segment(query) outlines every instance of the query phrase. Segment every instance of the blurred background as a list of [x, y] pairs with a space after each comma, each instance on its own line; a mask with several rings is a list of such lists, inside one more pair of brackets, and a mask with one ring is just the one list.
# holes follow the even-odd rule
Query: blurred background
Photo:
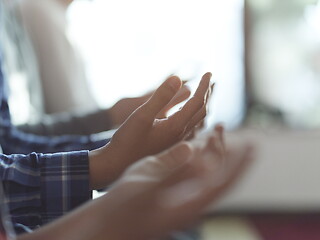
[[[228, 129], [233, 129], [246, 122], [262, 126], [275, 123], [284, 124], [291, 128], [307, 129], [320, 127], [320, 83], [319, 79], [320, 63], [320, 8], [316, 0], [285, 0], [281, 1], [265, 0], [244, 1], [240, 0], [217, 1], [213, 0], [182, 0], [154, 2], [144, 0], [130, 1], [126, 0], [112, 1], [95, 0], [91, 2], [87, 1], [75, 1], [69, 9], [68, 16], [70, 21], [69, 34], [82, 53], [86, 62], [88, 76], [92, 90], [99, 104], [104, 107], [109, 106], [122, 97], [139, 95], [158, 86], [169, 74], [177, 74], [187, 80], [191, 80], [190, 85], [195, 85], [204, 71], [211, 71], [217, 86], [215, 98], [212, 102], [210, 122], [224, 122]], [[216, 102], [223, 103], [224, 108], [216, 107]], [[246, 17], [246, 27], [242, 19]]]
[[[154, 1], [140, 0], [134, 1], [124, 0], [114, 1], [96, 0], [94, 1], [75, 1], [69, 9], [70, 29], [70, 35], [81, 51], [87, 63], [87, 71], [93, 91], [100, 105], [104, 107], [109, 106], [116, 100], [126, 96], [137, 96], [155, 88], [170, 74], [176, 74], [186, 80], [190, 80], [189, 85], [193, 88], [198, 83], [200, 78], [205, 71], [211, 71], [219, 89], [216, 93], [215, 98], [212, 102], [210, 122], [224, 121], [230, 129], [240, 125], [244, 116], [244, 82], [243, 59], [243, 26], [242, 22], [243, 12], [243, 0], [218, 1], [206, 0], [173, 0]], [[224, 108], [215, 107], [215, 102], [224, 102]]]
[[320, 36], [319, 32], [320, 14], [320, 9], [317, 1], [307, 0], [296, 0], [292, 1], [286, 0], [281, 1], [263, 0], [254, 1], [248, 0], [246, 4], [246, 63], [247, 73], [246, 77], [248, 94], [249, 120], [252, 123], [258, 123], [265, 125], [272, 123], [282, 123], [291, 128], [308, 129], [319, 127], [320, 123], [319, 115], [320, 109], [320, 82], [319, 78], [320, 62], [319, 44]]

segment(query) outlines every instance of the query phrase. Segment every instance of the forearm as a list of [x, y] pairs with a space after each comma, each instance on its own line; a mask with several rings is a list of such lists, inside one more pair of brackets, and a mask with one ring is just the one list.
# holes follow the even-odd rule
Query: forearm
[[37, 123], [33, 124], [29, 124], [19, 125], [17, 128], [25, 132], [34, 134], [47, 136], [68, 135], [88, 135], [105, 131], [112, 129], [112, 122], [108, 110], [98, 110], [98, 111], [85, 114], [77, 113], [65, 113], [49, 115], [43, 118]]
[[84, 150], [90, 150], [98, 148], [106, 144], [109, 140], [99, 139], [92, 135], [86, 136], [72, 136], [68, 135], [60, 136], [41, 136], [33, 134], [23, 133], [25, 132], [20, 131], [10, 124], [3, 126], [1, 121], [0, 126], [1, 130], [0, 144], [5, 154], [27, 154], [31, 152], [51, 153], [56, 152], [62, 152]]
[[123, 226], [116, 226], [119, 228], [114, 228], [113, 224], [110, 221], [110, 217], [112, 213], [112, 203], [109, 198], [108, 193], [98, 199], [89, 202], [73, 212], [33, 232], [34, 233], [25, 234], [18, 236], [17, 240], [66, 240], [64, 239], [73, 240], [101, 240], [105, 239], [112, 240], [125, 240], [130, 239], [130, 236], [120, 236], [125, 234], [124, 229], [119, 229]]

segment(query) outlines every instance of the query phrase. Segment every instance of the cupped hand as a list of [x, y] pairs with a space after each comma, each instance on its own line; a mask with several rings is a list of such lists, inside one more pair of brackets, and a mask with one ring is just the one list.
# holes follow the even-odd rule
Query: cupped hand
[[[155, 92], [153, 91], [139, 97], [125, 98], [121, 99], [112, 106], [108, 111], [112, 123], [112, 127], [114, 128], [118, 127], [139, 107], [143, 104], [147, 102], [153, 94]], [[175, 106], [180, 103], [186, 100], [190, 96], [191, 92], [187, 85], [183, 85], [178, 92], [174, 97], [162, 110], [157, 116], [157, 118], [162, 118], [166, 117], [168, 111]]]
[[167, 118], [157, 118], [158, 114], [168, 107], [176, 95], [181, 88], [182, 84], [181, 80], [175, 76], [170, 77], [158, 88], [147, 102], [141, 106], [134, 112], [130, 116], [120, 127], [115, 133], [109, 143], [104, 147], [98, 150], [101, 160], [101, 164], [94, 164], [95, 179], [100, 179], [101, 184], [113, 181], [121, 174], [125, 168], [138, 160], [146, 156], [156, 154], [164, 150], [169, 148], [189, 135], [198, 124], [205, 118], [207, 109], [207, 98], [211, 91], [211, 85], [210, 83], [211, 73], [204, 74], [196, 91], [192, 97], [185, 104], [181, 109]]
[[[108, 202], [113, 208], [111, 226], [105, 224], [115, 233], [116, 239], [152, 239], [156, 237], [161, 237], [170, 231], [183, 229], [196, 221], [206, 207], [219, 199], [228, 190], [234, 185], [247, 168], [252, 159], [251, 148], [247, 146], [226, 150], [218, 128], [214, 134], [191, 142], [183, 142], [178, 144], [166, 151], [152, 157], [147, 157], [132, 165], [111, 188], [107, 195]], [[120, 231], [122, 225], [126, 225], [126, 231]]]

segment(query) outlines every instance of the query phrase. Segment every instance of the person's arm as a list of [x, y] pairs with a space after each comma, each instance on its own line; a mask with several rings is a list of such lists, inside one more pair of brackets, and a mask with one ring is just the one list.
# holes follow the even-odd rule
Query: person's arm
[[109, 139], [101, 139], [97, 136], [92, 135], [86, 136], [69, 135], [57, 136], [42, 136], [31, 134], [25, 133], [19, 130], [11, 124], [10, 119], [8, 115], [6, 115], [4, 111], [0, 111], [0, 115], [4, 118], [1, 119], [6, 121], [0, 121], [1, 135], [0, 140], [0, 144], [2, 148], [4, 153], [8, 154], [12, 154], [19, 153], [27, 154], [31, 152], [41, 152], [45, 153], [62, 152], [69, 151], [86, 150], [90, 150], [98, 148], [103, 146], [108, 143]]
[[[151, 92], [139, 97], [125, 98], [118, 101], [109, 109], [102, 109], [88, 113], [83, 113], [69, 112], [58, 114], [51, 114], [44, 117], [38, 122], [33, 124], [25, 124], [17, 126], [19, 130], [28, 133], [47, 136], [67, 135], [88, 135], [103, 132], [120, 126], [134, 111], [152, 97], [153, 92]], [[165, 117], [168, 111], [174, 106], [187, 99], [190, 95], [190, 90], [187, 86], [183, 85], [177, 94], [167, 106], [159, 113], [159, 117]]]
[[26, 155], [17, 154], [15, 155], [0, 155], [0, 170], [1, 180], [3, 185], [7, 203], [13, 222], [33, 229], [65, 214], [90, 199], [91, 199], [91, 190], [89, 186], [89, 163], [87, 150], [78, 152], [49, 154], [41, 154], [33, 153]]
[[47, 153], [67, 151], [82, 150], [89, 150], [97, 148], [102, 146], [106, 144], [109, 140], [100, 140], [91, 135], [89, 136], [78, 136], [42, 137], [37, 135], [24, 133], [12, 125], [8, 103], [8, 99], [6, 89], [6, 85], [3, 73], [1, 70], [2, 65], [0, 60], [0, 128], [0, 144], [5, 154], [12, 154], [16, 153], [23, 154], [27, 154], [33, 152], [38, 152]]
[[[156, 154], [172, 146], [178, 142], [184, 139], [202, 122], [206, 115], [207, 104], [211, 91], [210, 83], [211, 73], [204, 74], [196, 91], [192, 98], [177, 112], [166, 118], [158, 118], [159, 114], [163, 112], [181, 88], [182, 84], [181, 80], [175, 76], [170, 77], [157, 89], [149, 100], [135, 111], [121, 126], [112, 137], [112, 141], [102, 147], [90, 153], [96, 159], [94, 164], [90, 164], [90, 168], [95, 174], [96, 178], [91, 180], [91, 184], [97, 188], [103, 188], [113, 181], [131, 164], [145, 156]], [[5, 153], [28, 153], [34, 151], [48, 152], [61, 151], [65, 151], [77, 149], [90, 149], [95, 148], [96, 144], [91, 137], [72, 137], [68, 136], [60, 137], [41, 137], [23, 133], [20, 132], [11, 125], [9, 111], [3, 87], [0, 86], [1, 107], [0, 116], [3, 119], [0, 122], [0, 143]], [[0, 85], [3, 81], [0, 74]]]
[[17, 128], [23, 132], [46, 136], [71, 135], [88, 135], [103, 132], [112, 129], [114, 126], [111, 119], [109, 111], [106, 109], [102, 109], [94, 112], [86, 113], [73, 113], [69, 112], [57, 114], [51, 114], [46, 116], [42, 118], [38, 122], [30, 124], [28, 123], [22, 125], [18, 125]]
[[[118, 240], [137, 239], [142, 240], [157, 239], [162, 237], [174, 230], [180, 230], [189, 225], [199, 218], [206, 206], [215, 201], [237, 181], [251, 160], [250, 151], [247, 147], [239, 151], [232, 148], [228, 155], [222, 156], [223, 151], [215, 138], [211, 136], [203, 140], [201, 144], [183, 143], [176, 145], [169, 150], [150, 158], [143, 159], [131, 167], [110, 190], [107, 194], [81, 207], [60, 219], [39, 229], [32, 233], [18, 236], [17, 240], [54, 240], [66, 239], [71, 240], [98, 240], [103, 239]], [[162, 166], [162, 172], [157, 170]], [[156, 177], [152, 172], [157, 172]]]
[[[65, 17], [65, 12], [60, 8], [56, 9], [59, 4], [55, 3], [54, 0], [44, 1], [31, 0], [19, 2], [19, 9], [21, 13], [24, 25], [28, 31], [38, 60], [41, 79], [40, 93], [32, 88], [31, 95], [35, 94], [42, 94], [45, 111], [48, 115], [34, 124], [25, 124], [17, 127], [22, 131], [33, 134], [49, 136], [70, 134], [81, 135], [86, 135], [106, 131], [119, 126], [126, 120], [133, 111], [148, 100], [153, 93], [149, 93], [139, 97], [127, 98], [122, 99], [115, 103], [110, 109], [98, 110], [87, 115], [82, 113], [97, 108], [93, 95], [89, 92], [83, 70], [84, 68], [80, 59], [78, 59], [76, 51], [66, 36], [64, 23]], [[184, 101], [190, 94], [190, 90], [184, 87], [179, 99], [177, 97], [175, 105], [179, 102]], [[53, 115], [51, 114], [62, 111], [67, 113]], [[72, 113], [76, 108], [81, 114]]]

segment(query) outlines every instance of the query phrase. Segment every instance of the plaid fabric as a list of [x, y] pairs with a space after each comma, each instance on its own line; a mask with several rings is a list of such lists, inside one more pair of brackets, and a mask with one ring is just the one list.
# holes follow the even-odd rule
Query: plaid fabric
[[15, 235], [13, 230], [12, 228], [12, 224], [9, 218], [7, 207], [7, 206], [5, 203], [5, 199], [3, 191], [2, 185], [0, 182], [0, 240], [6, 240], [15, 239]]
[[68, 212], [91, 198], [91, 192], [89, 187], [88, 152], [86, 151], [77, 152], [50, 154], [40, 154], [32, 153], [28, 155], [0, 155], [0, 174], [3, 185], [6, 198], [5, 202], [9, 209], [13, 223], [17, 226], [18, 223], [33, 229], [46, 223]]
[[3, 194], [1, 191], [0, 199], [1, 203], [0, 208], [0, 240], [4, 240], [8, 239], [7, 236], [8, 234], [7, 233], [6, 224], [4, 219], [6, 212], [5, 214], [5, 210], [4, 206], [5, 206], [3, 202], [3, 195], [1, 194]]
[[43, 152], [48, 152], [71, 151], [81, 149], [93, 149], [106, 144], [107, 140], [94, 141], [91, 136], [81, 136], [43, 137], [23, 133], [18, 131], [11, 123], [10, 115], [5, 88], [4, 77], [0, 68], [0, 144], [4, 153], [14, 155], [0, 155], [0, 170], [1, 178], [3, 182], [9, 208], [14, 223], [18, 223], [33, 228], [39, 226], [69, 211], [85, 201], [91, 198], [91, 192], [89, 191], [88, 168], [88, 155], [87, 151], [52, 154], [40, 154], [32, 153], [28, 155], [20, 155], [14, 153], [23, 153], [27, 154], [34, 151]]

